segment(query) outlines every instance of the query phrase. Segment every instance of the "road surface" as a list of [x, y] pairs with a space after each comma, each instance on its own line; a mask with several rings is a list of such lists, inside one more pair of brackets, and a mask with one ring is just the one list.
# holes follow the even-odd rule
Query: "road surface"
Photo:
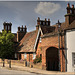
[[[6, 68], [0, 67], [0, 75], [48, 75], [46, 74], [40, 74], [32, 73], [25, 71], [12, 70], [10, 70]], [[51, 75], [75, 75], [75, 74], [48, 74]]]

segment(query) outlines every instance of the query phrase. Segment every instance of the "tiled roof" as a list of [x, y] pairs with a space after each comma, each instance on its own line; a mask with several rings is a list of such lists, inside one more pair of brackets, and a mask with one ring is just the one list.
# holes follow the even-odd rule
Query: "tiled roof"
[[55, 27], [51, 26], [45, 26], [47, 25], [43, 26], [42, 24], [41, 28], [44, 35], [45, 34], [53, 32], [54, 29], [55, 31]]
[[35, 31], [30, 32], [26, 33], [22, 40], [20, 41], [19, 48], [19, 52], [35, 52], [34, 47], [35, 42], [37, 34], [37, 32]]
[[[44, 32], [44, 35], [42, 37], [51, 36], [54, 35], [58, 33], [58, 29], [56, 23], [55, 25], [49, 26], [49, 27], [47, 26], [47, 27], [45, 27], [45, 31], [44, 28], [42, 28]], [[64, 30], [65, 29], [65, 22], [61, 23], [61, 27], [60, 28], [61, 30]], [[47, 32], [48, 29], [48, 32]], [[48, 28], [47, 27], [48, 27]]]
[[[19, 50], [18, 52], [35, 52], [34, 47], [35, 41], [37, 36], [37, 32], [35, 31], [30, 32], [26, 33], [22, 40], [20, 42], [19, 47], [18, 51]], [[40, 25], [42, 31], [44, 35], [41, 37], [52, 36], [53, 35], [57, 35], [58, 32], [57, 25], [48, 26], [44, 25]], [[65, 24], [66, 26], [65, 22], [61, 23], [61, 25], [60, 29], [63, 30], [75, 28], [75, 20], [66, 28]]]
[[[66, 30], [71, 29], [75, 29], [75, 19], [68, 27], [64, 26], [66, 25], [65, 22], [61, 23], [60, 31], [61, 30]], [[53, 29], [52, 32], [47, 33], [44, 31], [45, 34], [41, 37], [53, 36], [51, 35], [56, 35], [58, 31], [57, 27], [56, 26], [58, 25], [53, 25], [50, 27], [48, 28], [51, 29], [51, 27], [54, 27], [54, 31]], [[47, 28], [46, 29], [47, 31]]]

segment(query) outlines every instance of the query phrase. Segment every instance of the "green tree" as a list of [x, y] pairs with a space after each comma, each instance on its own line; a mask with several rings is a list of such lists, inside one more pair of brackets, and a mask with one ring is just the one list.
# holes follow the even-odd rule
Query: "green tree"
[[8, 32], [4, 30], [3, 32], [2, 30], [2, 34], [0, 31], [0, 58], [5, 59], [12, 59], [12, 57], [14, 53], [14, 46], [13, 48], [14, 44], [13, 39], [14, 38], [14, 34], [13, 34], [10, 32], [6, 33]]

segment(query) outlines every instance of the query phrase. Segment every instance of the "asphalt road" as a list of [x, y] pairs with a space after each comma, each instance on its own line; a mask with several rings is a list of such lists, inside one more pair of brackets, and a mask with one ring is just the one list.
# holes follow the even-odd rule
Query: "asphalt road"
[[[10, 70], [6, 68], [0, 67], [0, 75], [48, 75], [46, 74], [40, 74], [32, 73], [25, 71], [12, 70]], [[51, 75], [75, 75], [75, 74], [48, 74]]]

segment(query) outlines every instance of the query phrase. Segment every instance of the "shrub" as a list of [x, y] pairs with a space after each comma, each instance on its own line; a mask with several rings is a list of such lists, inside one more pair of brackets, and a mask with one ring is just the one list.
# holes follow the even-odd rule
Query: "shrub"
[[41, 62], [42, 62], [42, 58], [37, 55], [33, 62], [35, 64]]

